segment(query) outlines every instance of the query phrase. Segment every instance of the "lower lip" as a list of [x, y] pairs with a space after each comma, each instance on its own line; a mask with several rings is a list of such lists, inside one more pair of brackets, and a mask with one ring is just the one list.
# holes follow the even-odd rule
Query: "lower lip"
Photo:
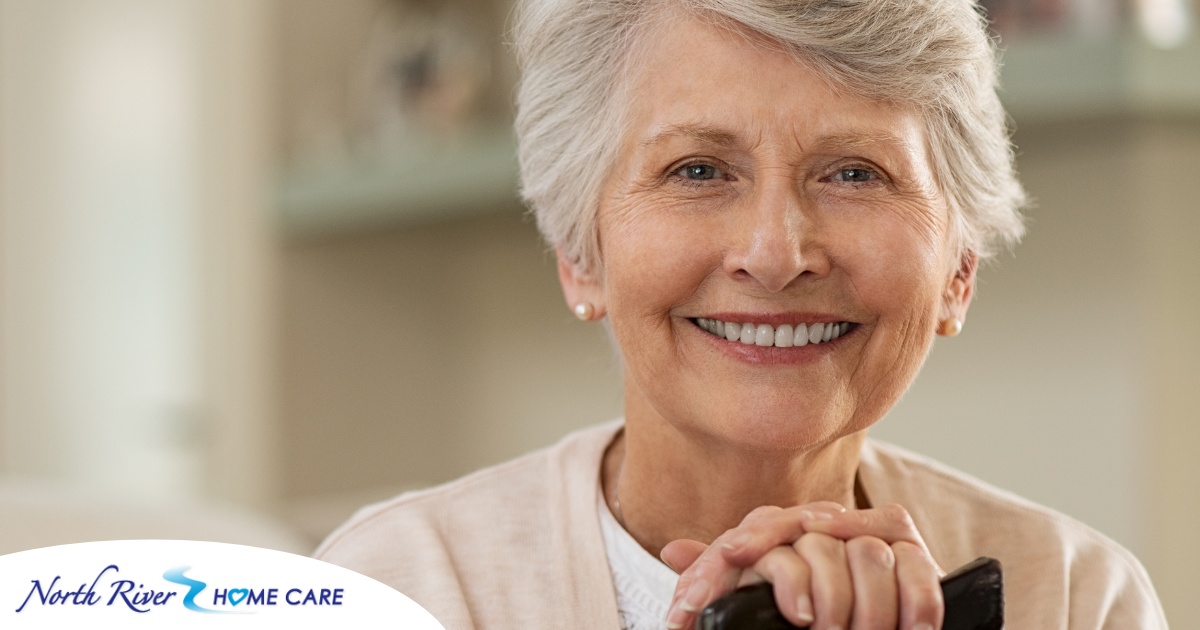
[[739, 341], [731, 341], [723, 337], [719, 337], [702, 329], [693, 321], [689, 319], [685, 322], [698, 334], [706, 338], [713, 347], [726, 355], [746, 363], [758, 365], [797, 365], [816, 361], [834, 351], [840, 346], [842, 341], [857, 331], [858, 325], [852, 325], [848, 331], [836, 339], [830, 341], [786, 348], [771, 346], [760, 346], [753, 344], [744, 344]]

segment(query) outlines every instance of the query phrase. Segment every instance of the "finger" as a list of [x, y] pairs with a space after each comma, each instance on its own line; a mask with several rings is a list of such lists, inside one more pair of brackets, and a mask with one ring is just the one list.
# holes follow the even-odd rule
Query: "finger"
[[776, 508], [769, 511], [757, 509], [745, 518], [742, 524], [733, 530], [722, 546], [722, 554], [732, 566], [749, 567], [770, 550], [781, 545], [789, 545], [798, 539], [807, 531], [803, 523], [802, 515], [810, 512], [831, 515], [845, 512], [845, 508], [837, 503], [829, 502], [818, 502], [785, 509]]
[[811, 595], [814, 611], [814, 622], [812, 626], [815, 630], [825, 630], [831, 628], [848, 628], [854, 604], [854, 591], [845, 551], [845, 541], [823, 534], [807, 533], [793, 545], [797, 552], [811, 569]]
[[861, 536], [870, 536], [879, 538], [888, 543], [907, 542], [917, 545], [927, 552], [926, 546], [907, 510], [898, 504], [890, 504], [878, 508], [837, 512], [808, 510], [800, 514], [801, 522], [806, 531], [823, 533], [843, 540], [848, 540]]
[[764, 578], [753, 570], [744, 570], [742, 573], [734, 589], [766, 582]]
[[758, 507], [752, 510], [744, 517], [739, 525], [749, 525], [762, 520], [780, 512], [784, 509], [778, 506], [767, 505]]
[[[743, 567], [734, 566], [724, 559], [719, 550], [727, 546], [728, 537], [740, 531], [736, 528], [725, 533], [689, 562], [680, 575], [668, 613], [668, 622], [691, 623], [691, 614], [701, 609], [713, 600], [731, 591], [737, 586]], [[758, 521], [783, 509], [775, 506], [762, 506], [753, 510], [743, 518], [742, 525], [751, 528]], [[677, 552], [683, 557], [684, 552], [671, 549], [668, 565], [674, 566]], [[686, 548], [688, 555], [696, 549], [693, 545]], [[749, 567], [753, 561], [744, 566]], [[685, 557], [679, 560], [689, 560]]]
[[879, 538], [871, 537], [858, 537], [846, 542], [845, 549], [853, 585], [854, 601], [852, 618], [854, 630], [881, 629], [895, 630], [899, 616], [899, 605], [895, 558], [891, 546]]
[[667, 616], [668, 628], [678, 628], [691, 627], [695, 622], [696, 613], [709, 603], [734, 589], [743, 570], [728, 564], [721, 555], [719, 551], [722, 538], [718, 538], [680, 575]]
[[744, 575], [757, 575], [772, 583], [776, 604], [785, 617], [794, 624], [800, 626], [809, 626], [814, 620], [814, 611], [810, 594], [811, 584], [811, 571], [808, 565], [791, 546], [781, 546], [775, 548], [766, 554], [755, 564], [753, 572], [748, 572]]
[[922, 548], [907, 542], [902, 542], [891, 545], [896, 564], [896, 571], [900, 609], [899, 626], [902, 630], [930, 630], [941, 627], [944, 616], [944, 603], [939, 580], [939, 570], [935, 562]]
[[660, 557], [665, 564], [677, 573], [682, 573], [694, 563], [709, 546], [701, 542], [687, 539], [680, 539], [668, 543], [661, 552]]

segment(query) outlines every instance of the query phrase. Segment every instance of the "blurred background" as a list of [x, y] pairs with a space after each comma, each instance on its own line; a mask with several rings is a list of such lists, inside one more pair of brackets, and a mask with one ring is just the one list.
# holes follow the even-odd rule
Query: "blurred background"
[[[0, 0], [0, 553], [64, 542], [110, 538], [173, 537], [241, 542], [305, 553], [363, 503], [452, 478], [554, 442], [565, 433], [621, 414], [619, 373], [601, 327], [578, 324], [563, 304], [552, 260], [517, 200], [511, 100], [516, 72], [505, 38], [511, 0]], [[1191, 0], [992, 0], [984, 2], [1005, 50], [1004, 95], [1015, 123], [1021, 175], [1035, 199], [1026, 242], [982, 271], [978, 295], [962, 337], [939, 341], [914, 389], [874, 432], [1085, 521], [1132, 549], [1146, 564], [1175, 625], [1200, 620], [1200, 330], [1192, 320], [1200, 304], [1200, 4]]]

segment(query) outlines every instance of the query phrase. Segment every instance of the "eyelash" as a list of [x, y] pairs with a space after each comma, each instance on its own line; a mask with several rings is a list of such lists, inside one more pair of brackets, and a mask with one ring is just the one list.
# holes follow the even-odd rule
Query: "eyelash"
[[[828, 181], [841, 183], [856, 187], [875, 185], [885, 180], [879, 171], [866, 165], [860, 164], [853, 164], [840, 167], [832, 174], [821, 179], [824, 182]], [[837, 177], [849, 171], [862, 171], [870, 178], [865, 181], [838, 180]]]
[[[706, 185], [710, 182], [725, 181], [732, 179], [727, 169], [710, 161], [698, 160], [688, 162], [676, 167], [669, 172], [669, 177], [678, 179], [683, 184], [690, 187], [697, 187]], [[714, 171], [713, 177], [707, 178], [695, 178], [689, 177], [684, 174], [687, 169], [695, 168], [697, 167], [706, 167]]]
[[[711, 182], [733, 180], [727, 169], [709, 161], [697, 160], [688, 162], [676, 167], [669, 172], [668, 177], [677, 178], [683, 184], [689, 187], [694, 188], [706, 185]], [[852, 164], [837, 168], [833, 173], [820, 179], [823, 182], [834, 182], [848, 185], [857, 188], [877, 185], [885, 181], [883, 175], [876, 169], [864, 164]], [[706, 167], [714, 171], [713, 176], [708, 178], [693, 178], [685, 175], [686, 170], [697, 167]], [[840, 180], [837, 178], [849, 171], [861, 171], [869, 178], [864, 181], [855, 181], [847, 179]]]

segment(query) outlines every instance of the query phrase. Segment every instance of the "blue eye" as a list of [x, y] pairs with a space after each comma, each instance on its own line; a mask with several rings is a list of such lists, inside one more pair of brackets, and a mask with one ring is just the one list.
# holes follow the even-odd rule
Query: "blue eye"
[[878, 178], [877, 174], [870, 169], [858, 167], [853, 167], [849, 168], [844, 168], [840, 170], [834, 175], [833, 180], [852, 183], [865, 183]]
[[700, 181], [721, 178], [724, 174], [718, 168], [708, 164], [698, 163], [684, 166], [675, 172], [687, 179]]

